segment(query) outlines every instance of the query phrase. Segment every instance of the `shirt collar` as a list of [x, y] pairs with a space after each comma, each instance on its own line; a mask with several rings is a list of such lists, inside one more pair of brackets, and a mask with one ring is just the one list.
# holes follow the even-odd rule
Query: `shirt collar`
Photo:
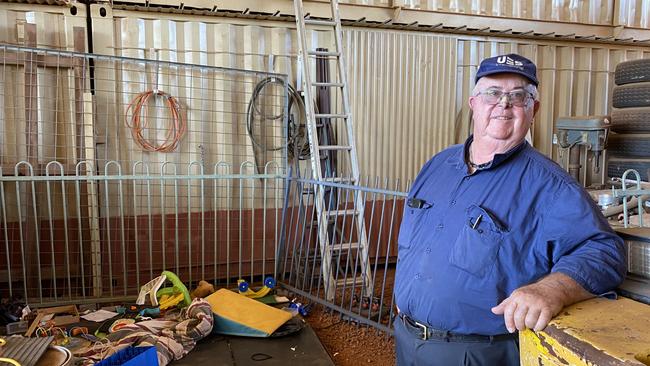
[[[511, 157], [528, 146], [528, 143], [525, 139], [523, 142], [503, 153], [494, 155], [493, 160], [482, 170], [488, 170], [494, 168], [498, 166]], [[448, 158], [447, 162], [455, 166], [459, 169], [467, 169], [466, 155], [468, 157], [468, 150], [473, 140], [473, 135], [470, 135], [464, 144], [462, 149], [458, 153], [454, 154]]]

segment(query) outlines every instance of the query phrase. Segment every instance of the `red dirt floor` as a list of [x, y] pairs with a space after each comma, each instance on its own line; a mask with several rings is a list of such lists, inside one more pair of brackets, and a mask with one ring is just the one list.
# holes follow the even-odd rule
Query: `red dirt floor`
[[383, 365], [395, 365], [394, 340], [389, 335], [372, 327], [362, 326], [343, 320], [338, 313], [328, 313], [321, 307], [317, 307], [306, 319], [316, 333], [332, 359], [337, 366], [355, 366], [364, 364]]

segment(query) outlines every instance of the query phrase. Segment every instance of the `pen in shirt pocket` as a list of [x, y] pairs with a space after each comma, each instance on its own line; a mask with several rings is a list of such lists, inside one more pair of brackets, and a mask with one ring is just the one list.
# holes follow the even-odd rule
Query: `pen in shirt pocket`
[[482, 221], [483, 214], [479, 214], [479, 215], [474, 222], [473, 224], [470, 220], [471, 228], [475, 230], [480, 223], [481, 219]]

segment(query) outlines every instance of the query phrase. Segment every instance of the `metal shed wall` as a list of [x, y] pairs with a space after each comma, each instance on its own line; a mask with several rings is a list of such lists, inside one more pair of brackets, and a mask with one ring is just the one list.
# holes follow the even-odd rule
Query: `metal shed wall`
[[[473, 76], [481, 58], [503, 52], [519, 52], [538, 62], [542, 84], [540, 90], [543, 103], [533, 131], [535, 146], [548, 155], [552, 154], [552, 128], [554, 119], [560, 115], [605, 114], [609, 112], [608, 102], [614, 68], [618, 62], [643, 57], [650, 57], [650, 48], [639, 44], [581, 42], [577, 40], [553, 41], [528, 38], [478, 36], [443, 33], [405, 31], [347, 26], [344, 36], [357, 140], [362, 174], [406, 181], [413, 178], [422, 164], [434, 153], [453, 143], [462, 141], [467, 134], [469, 115], [466, 100], [473, 84]], [[91, 5], [90, 10], [92, 16], [94, 51], [98, 53], [150, 58], [154, 55], [164, 60], [287, 73], [294, 84], [297, 73], [295, 33], [292, 22], [219, 17], [209, 15], [115, 9], [105, 5]], [[57, 23], [46, 14], [70, 12], [69, 7], [39, 6], [41, 15], [34, 15], [34, 22], [40, 24]], [[622, 14], [614, 5], [620, 8], [623, 4], [582, 2], [580, 6], [605, 13]], [[25, 17], [11, 18], [11, 7], [28, 10], [25, 4], [4, 4], [2, 16], [8, 21], [7, 29], [14, 29]], [[427, 2], [431, 6], [454, 6], [461, 10], [463, 2]], [[240, 156], [250, 156], [251, 146], [233, 144], [233, 149], [241, 149]], [[322, 32], [314, 31], [311, 38], [314, 43], [327, 42]], [[494, 9], [500, 2], [483, 2], [478, 8]], [[647, 5], [643, 2], [635, 5], [633, 13], [638, 14]], [[567, 2], [554, 2], [556, 9], [569, 9]], [[570, 33], [570, 24], [561, 31]], [[54, 29], [54, 34], [66, 31]], [[625, 8], [630, 15], [629, 2]]]
[[586, 24], [611, 24], [645, 28], [650, 27], [650, 0], [597, 0], [593, 1], [579, 0], [563, 0], [545, 1], [523, 0], [399, 0], [395, 1], [383, 0], [348, 0], [344, 3], [394, 7], [400, 7], [431, 11], [479, 15], [499, 17], [528, 19], [550, 21], [574, 22]]
[[86, 31], [86, 5], [80, 4], [65, 6], [42, 5], [22, 3], [0, 3], [0, 43], [27, 45], [29, 32], [25, 30], [25, 25], [34, 24], [36, 37], [34, 46], [70, 50], [74, 50], [74, 28], [79, 27]]
[[[540, 91], [543, 103], [533, 131], [534, 145], [547, 155], [551, 155], [553, 121], [561, 115], [607, 114], [614, 70], [617, 62], [650, 56], [650, 48], [636, 45], [601, 44], [572, 41], [557, 42], [515, 38], [467, 36], [353, 27], [347, 27], [344, 34], [353, 109], [356, 121], [355, 132], [363, 174], [405, 181], [413, 178], [423, 163], [434, 153], [466, 137], [469, 124], [469, 111], [466, 105], [477, 66], [482, 58], [504, 52], [519, 52], [538, 62], [541, 81]], [[195, 15], [150, 13], [125, 10], [114, 10], [101, 21], [113, 21], [113, 45], [106, 45], [104, 50], [143, 56], [149, 48], [178, 51], [165, 53], [173, 59], [227, 67], [249, 68], [270, 71], [269, 54], [275, 55], [273, 71], [288, 74], [294, 84], [297, 73], [295, 36], [292, 23], [223, 18]], [[313, 32], [311, 39], [328, 43], [319, 32]]]
[[[407, 180], [414, 176], [431, 154], [454, 142], [455, 94], [436, 92], [455, 89], [457, 37], [424, 33], [348, 28], [344, 34], [355, 126], [362, 174], [387, 178]], [[287, 73], [292, 83], [296, 84], [297, 70], [296, 58], [297, 44], [293, 24], [284, 22], [258, 22], [221, 18], [112, 10], [114, 36], [112, 45], [95, 43], [96, 50], [134, 57], [148, 57], [150, 49], [164, 50], [158, 54], [164, 59], [226, 67], [245, 68]], [[325, 32], [313, 31], [310, 39], [314, 45], [327, 44], [330, 40], [325, 37]], [[95, 29], [108, 30], [107, 26], [95, 25]], [[274, 55], [274, 64], [270, 66], [269, 53]], [[245, 143], [238, 148], [250, 149]], [[101, 37], [108, 40], [112, 37]]]
[[[86, 7], [82, 4], [73, 7], [42, 5], [0, 3], [0, 43], [27, 46], [82, 51], [86, 51]], [[6, 169], [12, 169], [18, 155], [25, 159], [29, 143], [25, 132], [36, 126], [26, 126], [25, 106], [38, 95], [49, 95], [58, 88], [48, 84], [52, 75], [59, 71], [51, 68], [34, 74], [35, 82], [25, 80], [25, 73], [16, 71], [21, 67], [15, 62], [20, 62], [21, 55], [14, 61], [2, 54], [0, 81], [2, 88], [0, 92], [0, 164]], [[38, 103], [38, 128], [47, 142], [38, 151], [39, 159], [53, 153], [54, 145], [48, 142], [56, 137], [56, 123], [45, 123], [45, 121], [56, 121], [74, 114], [74, 109], [70, 110], [62, 106], [55, 106]], [[62, 98], [74, 99], [73, 94]], [[65, 89], [60, 84], [59, 89]]]

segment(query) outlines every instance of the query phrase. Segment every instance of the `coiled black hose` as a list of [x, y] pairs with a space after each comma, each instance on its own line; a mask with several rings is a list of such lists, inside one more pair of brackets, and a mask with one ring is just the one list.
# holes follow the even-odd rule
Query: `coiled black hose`
[[[255, 86], [247, 110], [247, 132], [254, 146], [258, 148], [262, 151], [277, 151], [282, 149], [286, 146], [290, 159], [297, 158], [303, 160], [310, 158], [310, 150], [305, 123], [306, 119], [305, 105], [299, 92], [290, 84], [287, 85], [288, 100], [288, 109], [287, 142], [278, 146], [267, 146], [261, 139], [257, 139], [254, 132], [258, 128], [261, 129], [261, 124], [270, 121], [276, 121], [284, 118], [284, 110], [276, 115], [268, 115], [262, 112], [258, 105], [261, 94], [266, 87], [274, 85], [278, 85], [284, 88], [286, 83], [281, 79], [274, 77], [270, 77], [262, 80]], [[259, 121], [260, 125], [256, 128], [256, 121]]]

